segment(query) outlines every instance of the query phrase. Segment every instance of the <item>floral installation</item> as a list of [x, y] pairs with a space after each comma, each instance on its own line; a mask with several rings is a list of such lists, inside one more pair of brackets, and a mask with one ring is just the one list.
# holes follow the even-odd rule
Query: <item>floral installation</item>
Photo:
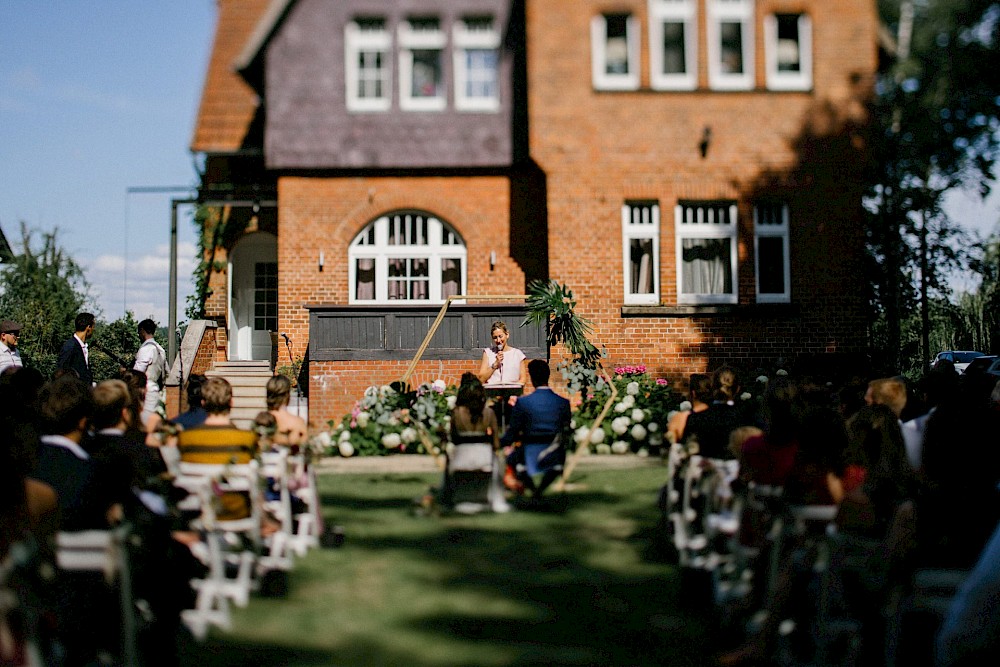
[[334, 455], [345, 457], [356, 455], [387, 455], [400, 453], [437, 454], [446, 441], [450, 426], [450, 411], [456, 401], [456, 390], [440, 379], [430, 383], [421, 384], [415, 391], [400, 391], [397, 385], [370, 386], [366, 389], [362, 398], [356, 402], [350, 413], [337, 420], [329, 420], [330, 431], [325, 435], [326, 448]]
[[571, 425], [574, 430], [574, 438], [578, 446], [587, 447], [597, 454], [623, 454], [631, 452], [643, 455], [663, 444], [663, 427], [666, 423], [669, 412], [678, 404], [678, 400], [666, 380], [649, 376], [644, 365], [630, 365], [615, 368], [611, 379], [617, 391], [617, 400], [596, 430], [592, 429], [594, 422], [606, 404], [611, 393], [609, 386], [603, 378], [599, 378], [587, 388], [587, 394], [573, 414]]

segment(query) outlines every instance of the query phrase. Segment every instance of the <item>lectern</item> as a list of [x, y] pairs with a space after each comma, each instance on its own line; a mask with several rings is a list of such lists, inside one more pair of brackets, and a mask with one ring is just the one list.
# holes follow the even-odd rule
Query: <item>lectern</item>
[[518, 383], [493, 383], [491, 384], [485, 384], [484, 388], [487, 398], [493, 400], [493, 408], [497, 415], [501, 435], [505, 430], [510, 417], [511, 407], [508, 401], [511, 396], [520, 396], [523, 392], [523, 385]]

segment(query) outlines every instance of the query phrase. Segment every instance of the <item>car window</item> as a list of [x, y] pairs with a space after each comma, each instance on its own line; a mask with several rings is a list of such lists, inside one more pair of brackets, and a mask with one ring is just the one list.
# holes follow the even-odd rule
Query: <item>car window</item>
[[983, 353], [977, 352], [956, 352], [954, 356], [957, 363], [968, 363], [978, 357], [983, 356]]

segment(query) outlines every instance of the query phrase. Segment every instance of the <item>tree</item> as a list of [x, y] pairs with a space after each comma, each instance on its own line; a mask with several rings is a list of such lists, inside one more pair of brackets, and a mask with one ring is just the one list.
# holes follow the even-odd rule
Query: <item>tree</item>
[[978, 247], [959, 231], [941, 208], [943, 195], [952, 188], [973, 185], [983, 195], [988, 194], [998, 150], [1000, 71], [996, 66], [1000, 40], [1000, 2], [985, 0], [879, 0], [881, 21], [897, 36], [889, 65], [880, 72], [873, 109], [874, 137], [872, 148], [879, 168], [872, 173], [866, 207], [870, 214], [869, 236], [870, 276], [875, 290], [874, 316], [883, 326], [873, 328], [873, 350], [899, 369], [902, 361], [902, 324], [919, 305], [921, 320], [921, 351], [925, 361], [929, 358], [930, 312], [932, 297], [949, 293], [943, 277], [948, 270], [971, 262]]
[[89, 288], [79, 264], [58, 245], [58, 230], [40, 233], [31, 230], [21, 222], [21, 251], [0, 268], [4, 287], [0, 297], [0, 311], [4, 317], [20, 322], [23, 327], [19, 347], [25, 363], [35, 367], [47, 378], [55, 371], [58, 354], [62, 344], [73, 332], [75, 315], [82, 310], [89, 298]]

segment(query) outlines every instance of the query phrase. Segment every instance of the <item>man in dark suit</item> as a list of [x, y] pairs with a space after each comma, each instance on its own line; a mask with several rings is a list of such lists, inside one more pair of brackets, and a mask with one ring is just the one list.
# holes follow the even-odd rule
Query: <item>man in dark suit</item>
[[[519, 442], [508, 457], [508, 464], [513, 466], [519, 479], [526, 488], [532, 491], [534, 497], [540, 497], [552, 482], [562, 474], [565, 457], [565, 448], [563, 444], [569, 436], [571, 416], [570, 402], [566, 399], [554, 393], [548, 385], [550, 371], [548, 363], [539, 358], [528, 362], [528, 373], [535, 391], [518, 399], [513, 408], [509, 426], [501, 438], [501, 446], [507, 447]], [[537, 486], [528, 470], [526, 451], [537, 450], [542, 445], [537, 461], [539, 471], [543, 471], [543, 478]]]
[[89, 362], [89, 350], [87, 342], [94, 332], [95, 318], [93, 314], [83, 312], [77, 315], [75, 319], [75, 333], [64, 343], [59, 354], [57, 362], [57, 369], [65, 371], [74, 371], [81, 380], [89, 387], [93, 385], [93, 377]]

